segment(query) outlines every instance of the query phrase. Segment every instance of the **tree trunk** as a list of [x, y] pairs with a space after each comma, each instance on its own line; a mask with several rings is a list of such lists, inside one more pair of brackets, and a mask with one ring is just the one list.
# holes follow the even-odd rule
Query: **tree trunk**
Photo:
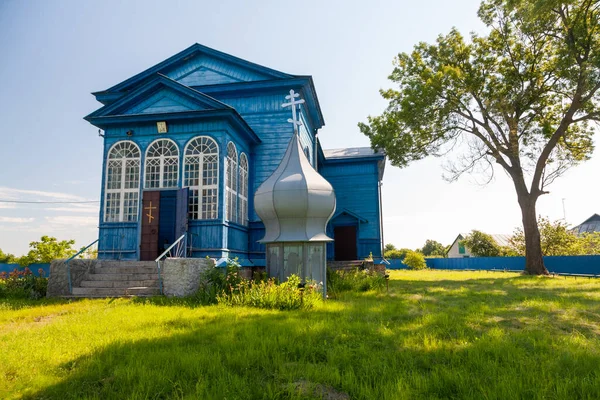
[[526, 248], [525, 253], [526, 257], [525, 274], [534, 275], [549, 275], [548, 271], [545, 266], [542, 253], [540, 232], [537, 224], [536, 207], [537, 196], [529, 195], [519, 197], [519, 204], [521, 208]]

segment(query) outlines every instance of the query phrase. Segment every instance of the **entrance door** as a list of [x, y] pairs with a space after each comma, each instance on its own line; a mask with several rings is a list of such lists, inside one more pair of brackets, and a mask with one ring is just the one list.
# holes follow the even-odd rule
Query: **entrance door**
[[356, 226], [341, 226], [339, 227], [334, 227], [334, 253], [336, 261], [340, 261], [357, 260], [356, 228]]
[[188, 213], [188, 188], [176, 190], [168, 190], [160, 192], [160, 217], [158, 243], [160, 252], [164, 251], [178, 239], [182, 235], [187, 231]]
[[158, 240], [159, 236], [159, 221], [160, 199], [160, 191], [145, 191], [143, 194], [143, 198], [142, 202], [143, 206], [142, 213], [142, 228], [140, 250], [140, 260], [145, 261], [152, 261], [156, 259], [160, 253], [159, 252]]

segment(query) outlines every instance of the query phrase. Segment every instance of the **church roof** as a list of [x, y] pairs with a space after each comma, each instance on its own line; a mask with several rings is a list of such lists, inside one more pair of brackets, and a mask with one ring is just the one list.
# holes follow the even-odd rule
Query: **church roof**
[[238, 65], [257, 72], [264, 76], [264, 79], [282, 79], [295, 77], [292, 75], [288, 74], [254, 63], [250, 62], [228, 54], [194, 42], [193, 45], [161, 62], [106, 90], [103, 92], [117, 92], [126, 90], [152, 75], [165, 70], [200, 53], [209, 55], [215, 58]]
[[154, 78], [157, 74], [161, 74], [183, 85], [212, 96], [227, 93], [256, 93], [262, 91], [273, 91], [293, 88], [302, 93], [306, 103], [309, 118], [314, 128], [319, 129], [325, 124], [312, 77], [304, 75], [293, 75], [262, 66], [196, 43], [186, 49], [159, 63], [105, 90], [92, 93], [99, 102], [109, 106]]
[[355, 147], [351, 148], [327, 149], [323, 149], [323, 152], [326, 159], [351, 158], [357, 158], [372, 157], [374, 156], [379, 157], [383, 157], [385, 156], [383, 152], [375, 152], [372, 148], [368, 147]]

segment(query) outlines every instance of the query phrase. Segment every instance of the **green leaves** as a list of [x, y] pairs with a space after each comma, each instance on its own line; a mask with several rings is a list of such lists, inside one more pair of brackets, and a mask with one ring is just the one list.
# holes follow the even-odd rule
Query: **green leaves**
[[[542, 176], [561, 174], [569, 166], [588, 159], [593, 150], [591, 139], [594, 131], [589, 121], [600, 121], [600, 35], [598, 2], [591, 0], [488, 0], [481, 4], [479, 16], [489, 29], [487, 36], [472, 35], [468, 41], [455, 29], [438, 37], [435, 44], [418, 43], [411, 53], [401, 53], [394, 60], [394, 68], [389, 77], [396, 87], [381, 91], [382, 97], [389, 101], [388, 107], [380, 116], [368, 117], [367, 123], [359, 123], [359, 129], [370, 138], [372, 147], [385, 149], [393, 165], [404, 167], [415, 161], [431, 155], [438, 155], [443, 147], [451, 145], [459, 138], [471, 138], [481, 145], [470, 146], [472, 153], [466, 159], [498, 163], [515, 179], [529, 178], [529, 193], [541, 191], [548, 182]], [[473, 168], [453, 168], [459, 174]]]

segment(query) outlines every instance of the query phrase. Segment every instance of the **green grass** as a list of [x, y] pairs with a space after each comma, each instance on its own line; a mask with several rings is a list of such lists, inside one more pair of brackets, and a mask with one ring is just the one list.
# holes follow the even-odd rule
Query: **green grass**
[[186, 300], [136, 299], [31, 302], [0, 300], [0, 398], [22, 398], [67, 399], [76, 398], [119, 399], [129, 398], [272, 399], [302, 398], [367, 399], [600, 399], [600, 280], [526, 277], [507, 273], [423, 271], [391, 271], [390, 291], [346, 294], [308, 311], [270, 311], [246, 308], [196, 307]]

